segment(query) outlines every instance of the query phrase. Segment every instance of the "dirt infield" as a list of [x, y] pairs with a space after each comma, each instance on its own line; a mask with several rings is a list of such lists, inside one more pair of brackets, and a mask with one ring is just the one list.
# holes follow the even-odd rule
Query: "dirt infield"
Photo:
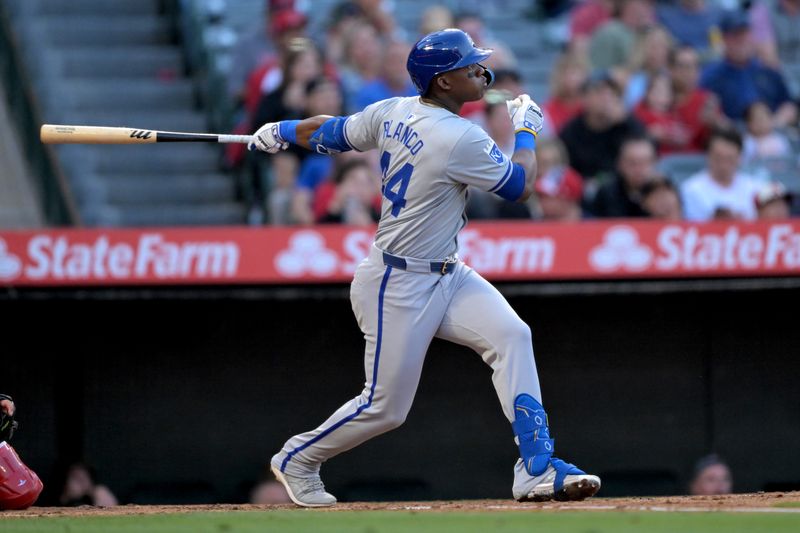
[[[315, 510], [318, 512], [361, 511], [474, 512], [521, 511], [709, 511], [800, 512], [800, 492], [774, 492], [770, 493], [741, 494], [717, 496], [692, 496], [617, 498], [596, 498], [580, 502], [519, 503], [508, 500], [471, 500], [404, 502], [363, 502], [341, 503], [331, 508]], [[15, 517], [35, 517], [108, 516], [211, 512], [288, 510], [297, 508], [293, 505], [218, 504], [214, 505], [162, 505], [158, 506], [126, 505], [110, 508], [96, 508], [87, 506], [71, 508], [49, 507], [34, 507], [25, 511], [14, 511], [0, 512], [0, 519]]]

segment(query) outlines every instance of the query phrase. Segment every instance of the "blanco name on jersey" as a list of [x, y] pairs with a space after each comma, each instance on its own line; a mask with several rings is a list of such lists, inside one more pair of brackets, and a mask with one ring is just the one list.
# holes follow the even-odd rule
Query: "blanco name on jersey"
[[409, 150], [412, 155], [416, 155], [424, 146], [423, 140], [419, 138], [418, 134], [414, 129], [400, 121], [395, 126], [393, 120], [388, 120], [383, 122], [384, 137], [395, 140], [400, 143]]
[[349, 117], [345, 123], [344, 132], [349, 144], [360, 151], [377, 149], [382, 173], [383, 197], [380, 220], [375, 241], [379, 248], [397, 255], [440, 260], [457, 252], [457, 234], [467, 221], [464, 215], [468, 185], [494, 192], [510, 179], [513, 170], [511, 161], [502, 153], [488, 134], [477, 125], [441, 107], [422, 102], [419, 97], [398, 97], [378, 102]]

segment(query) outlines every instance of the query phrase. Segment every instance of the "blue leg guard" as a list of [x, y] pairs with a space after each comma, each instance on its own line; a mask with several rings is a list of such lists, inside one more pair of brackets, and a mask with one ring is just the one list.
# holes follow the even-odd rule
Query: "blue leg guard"
[[514, 433], [518, 440], [521, 457], [527, 472], [532, 476], [538, 476], [545, 472], [554, 451], [554, 440], [550, 438], [546, 411], [541, 404], [528, 394], [521, 394], [516, 397], [514, 407], [515, 419], [512, 425]]

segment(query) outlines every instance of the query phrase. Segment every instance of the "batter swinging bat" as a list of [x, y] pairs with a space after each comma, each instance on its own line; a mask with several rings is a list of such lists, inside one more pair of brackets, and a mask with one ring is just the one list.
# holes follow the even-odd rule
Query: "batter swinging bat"
[[69, 125], [54, 125], [46, 124], [41, 127], [40, 136], [42, 143], [49, 144], [145, 144], [161, 142], [204, 142], [227, 143], [249, 143], [254, 139], [251, 135], [206, 134], [200, 133], [171, 132], [120, 127], [79, 126]]

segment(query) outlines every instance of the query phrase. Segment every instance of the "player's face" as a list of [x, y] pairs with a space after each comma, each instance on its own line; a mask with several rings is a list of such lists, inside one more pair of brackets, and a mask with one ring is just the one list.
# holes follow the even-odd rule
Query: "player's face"
[[453, 86], [453, 95], [463, 102], [479, 100], [483, 97], [488, 87], [488, 80], [485, 75], [486, 70], [481, 64], [475, 64], [452, 71], [451, 82]]

